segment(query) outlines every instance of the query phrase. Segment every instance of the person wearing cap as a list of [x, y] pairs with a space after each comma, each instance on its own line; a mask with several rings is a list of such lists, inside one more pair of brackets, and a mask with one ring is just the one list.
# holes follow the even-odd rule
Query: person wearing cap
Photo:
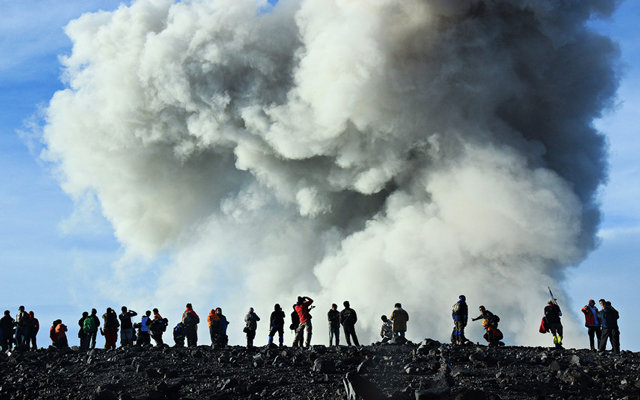
[[458, 301], [453, 305], [452, 310], [452, 318], [454, 322], [454, 326], [451, 339], [452, 343], [457, 345], [461, 345], [467, 342], [467, 340], [464, 335], [464, 330], [467, 324], [468, 318], [468, 307], [466, 302], [466, 298], [464, 295], [460, 295]]
[[[593, 351], [600, 347], [601, 337], [601, 325], [598, 314], [598, 310], [595, 306], [595, 300], [591, 299], [587, 303], [581, 310], [585, 317], [585, 326], [588, 330], [588, 333], [590, 345], [590, 349]], [[598, 347], [595, 347], [595, 343], [594, 337], [597, 338], [597, 343]]]

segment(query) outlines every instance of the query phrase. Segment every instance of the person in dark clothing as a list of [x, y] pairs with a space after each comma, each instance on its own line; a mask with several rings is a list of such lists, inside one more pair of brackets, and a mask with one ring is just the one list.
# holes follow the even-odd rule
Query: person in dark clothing
[[[595, 306], [595, 301], [592, 299], [590, 299], [587, 304], [581, 310], [585, 317], [585, 326], [588, 330], [588, 334], [590, 345], [590, 350], [595, 350], [600, 347], [601, 337], [601, 325], [599, 316], [599, 312]], [[594, 338], [597, 338], [597, 348], [594, 342], [595, 342]]]
[[175, 343], [175, 347], [184, 347], [185, 337], [184, 324], [180, 321], [173, 330], [173, 338]]
[[599, 351], [603, 352], [606, 350], [607, 340], [611, 340], [612, 349], [613, 353], [618, 354], [620, 353], [620, 334], [618, 324], [619, 314], [617, 310], [611, 306], [611, 302], [606, 301], [602, 311], [602, 331]]
[[120, 325], [121, 346], [132, 345], [133, 343], [134, 330], [133, 329], [133, 324], [130, 317], [138, 316], [136, 312], [132, 310], [128, 310], [126, 306], [122, 306], [121, 310], [121, 314], [119, 315]]
[[39, 320], [34, 316], [34, 312], [30, 310], [29, 314], [31, 322], [31, 330], [30, 339], [31, 347], [33, 350], [37, 350], [37, 343], [36, 338], [40, 328], [39, 324]]
[[151, 334], [151, 338], [153, 338], [157, 346], [163, 346], [164, 344], [162, 336], [165, 331], [168, 325], [168, 321], [166, 318], [162, 318], [159, 313], [155, 312], [154, 318], [149, 325], [149, 330]]
[[340, 322], [343, 328], [347, 345], [351, 346], [352, 339], [355, 346], [359, 346], [359, 342], [355, 330], [355, 325], [357, 321], [357, 315], [356, 311], [351, 308], [349, 301], [344, 301], [343, 304], [345, 308], [340, 312]]
[[294, 341], [292, 345], [294, 347], [302, 347], [303, 345], [303, 339], [302, 337], [298, 337], [296, 334], [297, 329], [300, 324], [299, 316], [296, 310], [295, 309], [296, 305], [294, 303], [293, 308], [293, 310], [290, 315], [291, 319], [290, 331], [291, 330], [292, 330], [294, 335]]
[[460, 345], [464, 344], [468, 341], [464, 334], [464, 330], [467, 324], [468, 320], [468, 307], [466, 302], [466, 298], [464, 295], [460, 295], [458, 301], [453, 305], [452, 310], [452, 318], [454, 322], [454, 327], [452, 332], [451, 341], [453, 344]]
[[5, 310], [4, 315], [0, 320], [0, 330], [2, 331], [1, 342], [2, 350], [4, 351], [11, 350], [13, 339], [13, 332], [15, 324], [15, 320], [11, 316], [9, 310]]
[[221, 347], [225, 347], [228, 343], [227, 330], [229, 323], [226, 317], [222, 312], [222, 308], [218, 307], [216, 309], [216, 314], [220, 321], [220, 326], [217, 338], [216, 344]]
[[187, 339], [187, 343], [188, 347], [193, 347], [197, 346], [197, 326], [201, 320], [197, 314], [193, 309], [191, 303], [186, 303], [186, 309], [183, 313], [182, 318], [182, 323], [184, 324], [185, 334]]
[[97, 315], [97, 311], [94, 307], [91, 312], [90, 318], [92, 318], [94, 323], [94, 328], [91, 329], [89, 333], [90, 333], [90, 348], [93, 349], [97, 346], [96, 345], [97, 333], [100, 326], [100, 319]]
[[80, 340], [80, 348], [81, 350], [85, 350], [89, 349], [90, 339], [90, 335], [86, 332], [84, 330], [85, 319], [90, 318], [89, 313], [85, 311], [86, 312], [83, 312], [81, 317], [78, 322], [79, 328], [78, 337]]
[[271, 314], [270, 319], [270, 330], [268, 340], [268, 344], [272, 344], [275, 333], [278, 333], [279, 337], [279, 346], [282, 347], [284, 339], [283, 340], [284, 328], [285, 314], [280, 305], [275, 303], [274, 310]]
[[476, 318], [472, 318], [472, 321], [483, 320], [487, 320], [490, 327], [491, 326], [495, 326], [497, 329], [497, 322], [494, 320], [496, 319], [494, 314], [490, 311], [486, 309], [482, 304], [480, 307], [479, 305], [479, 310], [481, 314], [477, 317]]
[[251, 307], [248, 312], [244, 319], [245, 323], [244, 333], [246, 333], [247, 343], [247, 348], [253, 348], [253, 341], [256, 335], [257, 323], [260, 319], [254, 311], [255, 310]]
[[113, 309], [109, 307], [106, 312], [102, 317], [104, 321], [104, 329], [100, 331], [105, 337], [105, 349], [115, 349], [116, 347], [118, 329], [120, 325], [118, 321], [118, 317], [116, 313]]
[[561, 317], [562, 313], [560, 308], [553, 300], [549, 300], [547, 305], [544, 309], [545, 326], [552, 334], [554, 339], [553, 340], [556, 348], [562, 348], [563, 328], [561, 321]]
[[310, 314], [310, 310], [314, 308], [312, 305], [313, 301], [310, 297], [304, 296], [299, 296], [296, 306], [294, 308], [298, 315], [299, 321], [300, 322], [296, 330], [296, 337], [294, 340], [294, 344], [297, 343], [301, 344], [303, 340], [303, 335], [306, 330], [306, 339], [304, 343], [305, 347], [309, 347], [310, 345], [312, 334], [312, 317]]
[[67, 328], [59, 318], [58, 320], [54, 321], [52, 326], [50, 329], [50, 337], [52, 341], [53, 346], [58, 349], [63, 349], [68, 348], [68, 341], [66, 336]]
[[340, 312], [337, 310], [338, 306], [334, 303], [329, 311], [327, 315], [328, 319], [329, 331], [329, 335], [330, 347], [332, 344], [335, 336], [335, 346], [339, 346], [340, 336]]
[[21, 347], [28, 344], [30, 336], [31, 321], [29, 315], [25, 310], [25, 306], [20, 306], [17, 314], [15, 320], [16, 326], [16, 330], [15, 335], [16, 345]]

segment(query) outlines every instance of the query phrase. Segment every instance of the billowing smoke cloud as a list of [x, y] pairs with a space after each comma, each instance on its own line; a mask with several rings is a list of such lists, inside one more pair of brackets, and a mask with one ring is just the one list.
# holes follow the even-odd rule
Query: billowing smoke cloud
[[[381, 313], [388, 313], [399, 300], [411, 314], [409, 336], [447, 339], [451, 328], [450, 307], [461, 293], [467, 294], [472, 311], [481, 303], [502, 316], [504, 331], [512, 343], [535, 344], [545, 339], [536, 333], [548, 283], [556, 284], [567, 267], [578, 264], [593, 247], [600, 214], [594, 196], [606, 176], [605, 139], [591, 126], [616, 92], [616, 45], [584, 27], [588, 19], [613, 12], [614, 0], [557, 1], [335, 0], [280, 1], [276, 6], [256, 0], [140, 0], [111, 12], [87, 14], [67, 25], [74, 51], [62, 61], [69, 88], [55, 94], [50, 103], [45, 131], [46, 157], [59, 165], [64, 189], [75, 198], [94, 193], [128, 253], [162, 258], [149, 279], [147, 269], [137, 270], [126, 257], [116, 268], [120, 289], [113, 298], [176, 309], [189, 299], [203, 311], [214, 305], [225, 306], [239, 334], [243, 307], [255, 304], [266, 318], [274, 301], [288, 308], [298, 294], [309, 294], [319, 302], [318, 322], [331, 303], [349, 299], [360, 313], [361, 326], [373, 340]], [[141, 288], [130, 276], [151, 280]]]

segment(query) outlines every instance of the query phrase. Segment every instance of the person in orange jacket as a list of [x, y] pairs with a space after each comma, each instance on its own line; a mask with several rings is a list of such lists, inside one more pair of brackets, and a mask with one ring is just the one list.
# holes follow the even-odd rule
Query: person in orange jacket
[[186, 309], [182, 315], [182, 322], [184, 325], [185, 334], [187, 339], [187, 347], [193, 347], [197, 346], [197, 325], [200, 321], [199, 317], [192, 307], [192, 303], [186, 303]]
[[219, 335], [221, 331], [221, 320], [220, 315], [216, 314], [216, 309], [211, 309], [207, 319], [209, 330], [212, 345], [218, 344], [219, 340]]
[[54, 321], [52, 326], [50, 329], [50, 337], [52, 341], [52, 344], [54, 347], [59, 349], [68, 348], [68, 341], [66, 335], [67, 328], [60, 319]]

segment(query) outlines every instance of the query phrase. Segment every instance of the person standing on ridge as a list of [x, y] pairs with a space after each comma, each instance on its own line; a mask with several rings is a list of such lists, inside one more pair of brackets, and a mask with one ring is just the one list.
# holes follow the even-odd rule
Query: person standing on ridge
[[137, 345], [151, 345], [150, 339], [150, 335], [149, 326], [152, 320], [151, 317], [151, 311], [147, 310], [141, 319], [138, 338]]
[[599, 348], [600, 353], [606, 351], [607, 339], [610, 339], [613, 353], [618, 355], [620, 352], [620, 334], [617, 321], [619, 318], [619, 314], [617, 310], [613, 308], [610, 301], [606, 301], [603, 308], [602, 315], [602, 331], [601, 340]]
[[220, 328], [221, 321], [219, 315], [216, 314], [216, 310], [212, 308], [209, 313], [207, 317], [207, 321], [209, 329], [210, 337], [212, 346], [216, 345], [219, 340]]
[[357, 315], [356, 311], [351, 308], [348, 300], [343, 302], [344, 309], [340, 313], [340, 321], [343, 327], [344, 332], [346, 341], [348, 346], [351, 346], [351, 341], [352, 339], [355, 346], [359, 346], [359, 342], [355, 330], [355, 325], [357, 321]]
[[25, 307], [21, 305], [19, 309], [15, 319], [16, 325], [16, 331], [15, 335], [16, 345], [18, 347], [28, 344], [27, 342], [30, 335], [30, 330], [31, 322], [29, 316], [29, 314], [25, 311]]
[[33, 350], [37, 350], [37, 345], [36, 338], [40, 328], [39, 323], [39, 319], [35, 318], [34, 313], [33, 311], [29, 311], [29, 314], [31, 322], [31, 330], [30, 341]]
[[562, 313], [560, 308], [554, 300], [549, 300], [547, 305], [544, 309], [545, 325], [548, 331], [552, 333], [553, 337], [553, 341], [556, 348], [563, 348], [562, 344], [563, 332], [563, 327], [561, 322], [561, 318]]
[[466, 344], [467, 340], [464, 334], [464, 330], [467, 324], [468, 318], [468, 307], [466, 302], [466, 298], [464, 295], [460, 295], [458, 301], [453, 305], [452, 310], [452, 318], [454, 322], [454, 326], [451, 339], [452, 343], [458, 345]]
[[125, 347], [124, 346], [133, 344], [133, 324], [130, 317], [138, 316], [136, 312], [132, 310], [128, 310], [126, 306], [122, 306], [121, 311], [123, 312], [119, 315], [120, 325], [121, 346]]
[[335, 336], [335, 346], [339, 346], [340, 338], [340, 312], [337, 310], [338, 306], [334, 303], [331, 308], [328, 312], [329, 335], [330, 347]]
[[268, 345], [272, 344], [275, 333], [278, 333], [279, 337], [279, 347], [283, 346], [284, 337], [283, 339], [284, 329], [285, 314], [284, 312], [279, 304], [274, 304], [274, 310], [270, 316], [270, 330], [268, 338]]
[[293, 310], [290, 315], [291, 319], [291, 324], [289, 329], [293, 331], [294, 338], [293, 347], [302, 347], [303, 345], [303, 338], [298, 336], [296, 333], [297, 329], [300, 324], [299, 316], [296, 310], [296, 304], [293, 305]]
[[312, 317], [309, 311], [315, 307], [311, 305], [313, 301], [310, 297], [304, 296], [299, 296], [295, 309], [298, 315], [299, 321], [300, 322], [296, 330], [296, 336], [294, 340], [294, 345], [297, 343], [302, 344], [304, 332], [306, 331], [305, 347], [309, 347], [310, 345], [312, 334], [312, 323], [311, 321]]
[[382, 337], [381, 343], [385, 344], [386, 343], [390, 341], [394, 336], [393, 327], [392, 322], [388, 319], [386, 315], [381, 315], [382, 324], [380, 332], [381, 339]]
[[[585, 317], [585, 326], [588, 330], [588, 333], [590, 345], [590, 349], [593, 351], [600, 347], [601, 337], [601, 325], [598, 314], [598, 310], [595, 306], [595, 301], [592, 299], [590, 299], [587, 304], [581, 310]], [[597, 340], [597, 348], [595, 345], [594, 335]]]
[[220, 327], [218, 333], [218, 341], [217, 345], [224, 347], [228, 344], [227, 330], [229, 323], [226, 317], [222, 312], [222, 308], [218, 307], [216, 309], [216, 314], [220, 320]]
[[120, 325], [118, 321], [118, 317], [116, 313], [111, 307], [106, 309], [106, 313], [102, 317], [104, 321], [104, 329], [100, 331], [105, 337], [105, 349], [115, 349], [116, 347], [118, 329]]
[[79, 328], [78, 337], [80, 340], [80, 344], [79, 348], [82, 350], [88, 350], [90, 342], [90, 337], [88, 333], [84, 329], [85, 320], [89, 318], [89, 313], [85, 311], [82, 315], [78, 322]]
[[200, 321], [199, 317], [192, 307], [192, 303], [186, 303], [186, 309], [182, 315], [182, 322], [184, 325], [185, 333], [187, 340], [187, 347], [193, 347], [197, 346], [197, 326]]
[[400, 336], [404, 338], [407, 327], [407, 323], [409, 319], [408, 313], [402, 308], [401, 303], [395, 303], [394, 310], [391, 314], [389, 320], [393, 321], [392, 328], [394, 337]]
[[5, 310], [3, 316], [0, 320], [0, 330], [2, 331], [1, 342], [2, 350], [4, 351], [11, 350], [13, 337], [13, 331], [15, 324], [15, 320], [11, 316], [9, 310]]
[[97, 311], [94, 307], [91, 312], [90, 318], [93, 320], [94, 324], [88, 332], [90, 333], [90, 348], [93, 349], [96, 347], [96, 342], [98, 329], [100, 326], [100, 319], [97, 315]]
[[247, 343], [247, 348], [253, 348], [253, 341], [256, 335], [257, 323], [260, 319], [254, 311], [254, 309], [250, 306], [249, 310], [244, 319], [245, 323], [245, 328], [242, 330], [246, 333]]

